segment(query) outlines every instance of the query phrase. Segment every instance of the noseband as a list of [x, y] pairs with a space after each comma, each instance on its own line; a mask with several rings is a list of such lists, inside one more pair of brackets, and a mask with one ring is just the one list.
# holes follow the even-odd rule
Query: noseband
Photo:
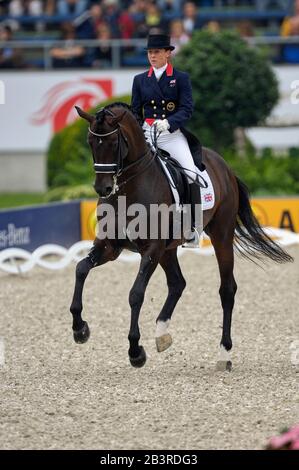
[[[125, 185], [129, 181], [136, 176], [146, 169], [153, 161], [153, 156], [149, 161], [147, 165], [139, 172], [130, 177], [118, 185], [117, 182], [119, 177], [128, 170], [134, 166], [137, 165], [151, 152], [150, 149], [141, 157], [135, 161], [124, 167], [124, 160], [127, 156], [122, 155], [122, 142], [124, 142], [128, 151], [128, 142], [126, 137], [122, 134], [121, 128], [119, 124], [117, 124], [117, 128], [110, 132], [104, 134], [100, 134], [92, 131], [90, 127], [88, 128], [88, 132], [94, 136], [99, 138], [99, 145], [103, 143], [102, 139], [111, 135], [118, 132], [117, 163], [106, 164], [102, 163], [96, 163], [94, 159], [94, 169], [96, 174], [113, 174], [113, 187], [111, 193], [107, 196], [101, 199], [108, 199], [112, 195], [119, 191], [120, 187]], [[109, 114], [114, 117], [116, 116], [109, 110], [104, 108], [98, 112], [97, 115]]]
[[[118, 168], [119, 160], [118, 163], [108, 164], [101, 164], [94, 162], [94, 169], [96, 174], [103, 173], [115, 173], [119, 175], [120, 173], [119, 169]], [[88, 130], [91, 134], [95, 136], [100, 137], [99, 142], [99, 144], [102, 144], [102, 140], [101, 137], [106, 137], [111, 135], [117, 132], [120, 132], [120, 128], [118, 125], [118, 128], [108, 133], [102, 134], [96, 133], [90, 129], [90, 127], [89, 126]], [[121, 153], [120, 144], [119, 140], [118, 143], [118, 154]], [[120, 138], [120, 134], [119, 133], [118, 138], [119, 139]]]

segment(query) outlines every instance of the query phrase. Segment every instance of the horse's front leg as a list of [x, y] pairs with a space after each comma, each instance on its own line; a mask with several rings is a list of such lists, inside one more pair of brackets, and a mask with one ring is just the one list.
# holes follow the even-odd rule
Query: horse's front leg
[[144, 300], [145, 291], [149, 281], [157, 266], [161, 255], [164, 249], [164, 243], [160, 241], [154, 244], [153, 244], [146, 250], [142, 253], [142, 257], [137, 277], [129, 294], [129, 301], [131, 309], [131, 323], [128, 337], [130, 345], [128, 353], [131, 365], [135, 367], [142, 367], [146, 361], [146, 356], [144, 348], [139, 344], [140, 334], [138, 323], [140, 311]]
[[81, 260], [76, 267], [76, 278], [74, 294], [70, 310], [73, 316], [73, 327], [72, 325], [74, 339], [76, 343], [84, 343], [89, 339], [90, 331], [87, 322], [83, 320], [81, 314], [83, 309], [82, 300], [83, 287], [86, 279], [91, 269], [104, 264], [109, 261], [116, 259], [120, 253], [120, 249], [113, 245], [107, 240], [103, 240], [95, 239], [94, 244], [87, 257]]

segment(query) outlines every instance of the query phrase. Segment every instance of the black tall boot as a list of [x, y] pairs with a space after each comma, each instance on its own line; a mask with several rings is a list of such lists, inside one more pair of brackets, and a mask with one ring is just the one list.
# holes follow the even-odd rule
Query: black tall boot
[[202, 218], [201, 192], [199, 185], [195, 183], [191, 183], [189, 186], [190, 190], [191, 219], [191, 231], [186, 231], [185, 238], [186, 242], [184, 243], [183, 247], [194, 248], [199, 248], [200, 235], [203, 229]]

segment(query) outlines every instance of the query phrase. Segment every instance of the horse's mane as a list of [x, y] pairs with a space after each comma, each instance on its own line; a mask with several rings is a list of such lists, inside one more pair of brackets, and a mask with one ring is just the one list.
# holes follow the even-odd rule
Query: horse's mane
[[97, 122], [101, 124], [103, 121], [105, 117], [105, 110], [111, 110], [115, 107], [121, 107], [129, 111], [133, 116], [141, 127], [143, 123], [141, 117], [135, 112], [134, 111], [131, 106], [124, 102], [114, 102], [110, 104], [109, 104], [96, 113]]

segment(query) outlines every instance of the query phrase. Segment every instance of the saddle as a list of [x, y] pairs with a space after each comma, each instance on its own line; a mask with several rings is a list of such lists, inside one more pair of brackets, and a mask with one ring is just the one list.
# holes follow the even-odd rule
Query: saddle
[[181, 205], [189, 204], [191, 195], [190, 194], [190, 188], [187, 176], [184, 171], [180, 164], [172, 157], [170, 155], [167, 151], [158, 148], [160, 158], [157, 159], [161, 167], [161, 171], [165, 174], [165, 172], [161, 165], [163, 165], [162, 160], [165, 164], [167, 169], [171, 176], [171, 177], [179, 196], [180, 204]]
[[[163, 164], [162, 161], [164, 162], [169, 173], [171, 177], [176, 189], [179, 196], [179, 201], [182, 206], [190, 203], [191, 198], [189, 181], [185, 173], [183, 168], [177, 160], [172, 157], [168, 152], [162, 149], [158, 148], [158, 153], [159, 157], [158, 161], [161, 167], [161, 170], [165, 173], [162, 167]], [[196, 139], [196, 143], [200, 145], [195, 148], [195, 144], [193, 147], [193, 153], [191, 152], [194, 159], [195, 166], [201, 171], [205, 170], [205, 166], [202, 162], [202, 149], [201, 145], [195, 136], [190, 133], [189, 134]], [[172, 185], [171, 181], [168, 182]]]

